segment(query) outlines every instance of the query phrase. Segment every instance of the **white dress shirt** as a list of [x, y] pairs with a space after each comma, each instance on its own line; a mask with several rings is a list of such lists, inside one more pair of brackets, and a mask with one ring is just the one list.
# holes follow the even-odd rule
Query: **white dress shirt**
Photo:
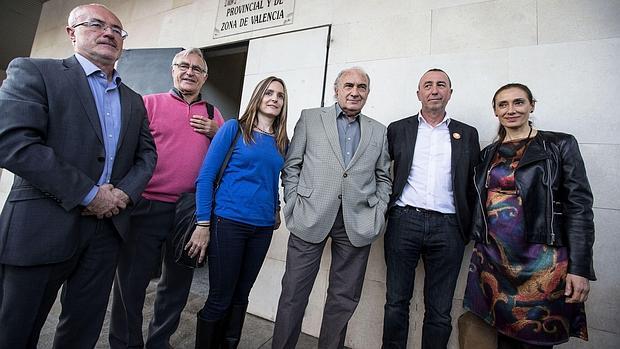
[[450, 120], [447, 116], [438, 124], [434, 127], [427, 123], [420, 112], [418, 119], [419, 123], [412, 164], [406, 184], [400, 197], [395, 203], [400, 206], [411, 206], [451, 214], [455, 213], [452, 185], [451, 166], [451, 146], [450, 133], [448, 126]]

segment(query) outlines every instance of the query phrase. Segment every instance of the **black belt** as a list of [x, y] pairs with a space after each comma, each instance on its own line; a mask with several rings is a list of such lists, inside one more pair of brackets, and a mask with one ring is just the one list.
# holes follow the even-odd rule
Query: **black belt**
[[417, 211], [417, 212], [431, 215], [446, 215], [450, 213], [443, 213], [438, 211], [430, 210], [413, 206], [407, 205], [406, 208]]

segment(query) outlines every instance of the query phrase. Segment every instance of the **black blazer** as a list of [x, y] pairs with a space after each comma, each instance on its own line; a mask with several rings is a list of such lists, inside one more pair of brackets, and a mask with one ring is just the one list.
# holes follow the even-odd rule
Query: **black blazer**
[[[0, 217], [0, 263], [15, 265], [33, 265], [59, 262], [68, 259], [77, 250], [79, 242], [87, 238], [80, 234], [81, 207], [80, 202], [98, 180], [103, 170], [105, 155], [102, 133], [94, 98], [91, 93], [85, 73], [76, 58], [72, 57], [62, 60], [19, 58], [12, 61], [7, 70], [7, 77], [0, 89], [0, 167], [6, 168], [15, 174], [15, 180]], [[145, 108], [141, 96], [122, 83], [120, 87], [121, 113], [121, 129], [110, 182], [128, 194], [132, 201], [136, 202], [151, 176], [156, 162], [155, 146], [148, 127]], [[126, 238], [130, 212], [126, 210], [111, 219], [121, 237]]]
[[[473, 179], [473, 170], [478, 161], [480, 149], [478, 134], [475, 128], [451, 118], [448, 127], [450, 132], [451, 148], [451, 171], [453, 191], [457, 217], [461, 234], [465, 242], [469, 242], [469, 236], [472, 211], [475, 194], [475, 189]], [[394, 122], [388, 126], [387, 135], [390, 155], [393, 162], [393, 187], [389, 205], [390, 209], [401, 195], [406, 184], [411, 169], [419, 122], [417, 114]]]

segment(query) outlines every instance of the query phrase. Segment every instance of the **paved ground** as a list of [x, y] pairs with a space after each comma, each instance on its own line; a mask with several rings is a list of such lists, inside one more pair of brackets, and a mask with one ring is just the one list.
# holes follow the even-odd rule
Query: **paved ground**
[[[208, 271], [205, 267], [196, 272], [187, 306], [182, 314], [180, 326], [171, 339], [171, 345], [176, 349], [193, 349], [195, 340], [195, 319], [197, 311], [201, 309], [208, 293]], [[273, 332], [273, 322], [248, 314], [245, 323], [239, 349], [271, 349], [271, 339]], [[55, 329], [60, 311], [60, 304], [57, 300], [42, 330], [39, 343], [38, 349], [51, 348]], [[144, 312], [143, 332], [145, 336], [148, 323], [152, 315], [152, 305], [154, 301], [155, 284], [153, 281], [147, 290]], [[100, 338], [95, 348], [108, 348], [109, 309], [105, 320]], [[296, 348], [301, 349], [317, 348], [317, 338], [302, 334]]]

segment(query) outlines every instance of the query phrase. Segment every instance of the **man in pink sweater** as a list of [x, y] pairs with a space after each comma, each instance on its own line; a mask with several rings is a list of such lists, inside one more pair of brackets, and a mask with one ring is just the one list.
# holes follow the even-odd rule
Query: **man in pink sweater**
[[[207, 78], [207, 66], [200, 49], [192, 48], [177, 53], [172, 62], [172, 73], [174, 88], [168, 92], [144, 96], [151, 131], [157, 147], [158, 161], [151, 179], [132, 213], [130, 230], [131, 238], [126, 243], [121, 253], [114, 285], [109, 340], [110, 348], [168, 348], [170, 336], [177, 330], [181, 313], [186, 304], [192, 280], [193, 270], [175, 264], [171, 243], [176, 201], [182, 192], [195, 192], [195, 181], [212, 138], [224, 121], [219, 110], [203, 100], [200, 91]], [[163, 259], [162, 273], [158, 283], [153, 315], [145, 344], [142, 335], [142, 314], [146, 289], [152, 276], [157, 272], [162, 261], [161, 254], [164, 247], [166, 252]]]

